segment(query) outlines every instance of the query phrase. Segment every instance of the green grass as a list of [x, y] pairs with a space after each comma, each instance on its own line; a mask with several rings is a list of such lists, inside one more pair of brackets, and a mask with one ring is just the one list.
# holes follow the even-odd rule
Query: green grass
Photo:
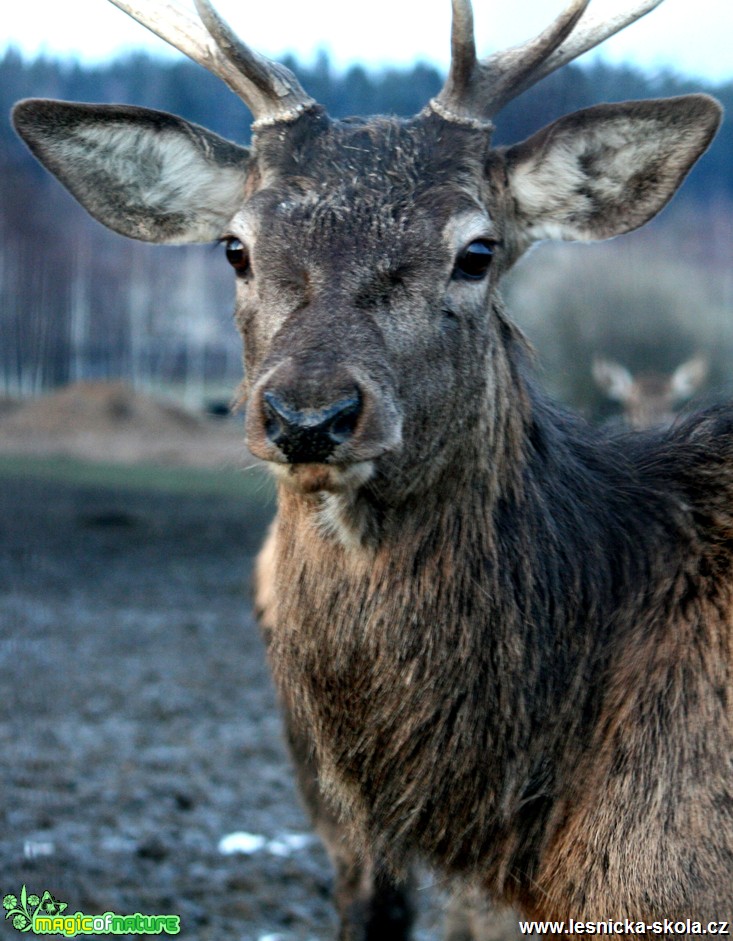
[[0, 456], [0, 487], [2, 478], [23, 478], [56, 481], [60, 483], [98, 488], [123, 489], [147, 492], [159, 492], [204, 495], [210, 494], [254, 499], [264, 503], [274, 501], [274, 485], [266, 469], [258, 467], [219, 470], [163, 467], [148, 465], [130, 465], [91, 462], [62, 457]]

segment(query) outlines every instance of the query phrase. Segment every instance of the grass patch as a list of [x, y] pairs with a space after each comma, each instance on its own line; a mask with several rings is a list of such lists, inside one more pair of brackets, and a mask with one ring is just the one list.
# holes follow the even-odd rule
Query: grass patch
[[122, 489], [141, 492], [156, 492], [201, 495], [210, 494], [255, 499], [263, 503], [274, 502], [274, 485], [267, 470], [256, 466], [242, 469], [209, 469], [164, 467], [149, 465], [128, 465], [85, 461], [63, 457], [33, 457], [0, 455], [0, 478], [23, 478], [58, 482], [64, 484], [106, 489]]

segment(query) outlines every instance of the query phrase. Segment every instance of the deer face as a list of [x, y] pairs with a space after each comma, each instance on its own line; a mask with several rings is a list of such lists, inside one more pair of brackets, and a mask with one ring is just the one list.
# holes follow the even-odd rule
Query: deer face
[[411, 468], [439, 463], [452, 437], [476, 423], [487, 384], [486, 352], [491, 342], [491, 296], [503, 240], [487, 172], [488, 142], [484, 134], [460, 129], [446, 136], [438, 118], [406, 123], [382, 120], [363, 125], [328, 125], [301, 144], [272, 130], [257, 143], [258, 177], [267, 181], [232, 219], [225, 245], [237, 277], [237, 318], [245, 344], [248, 442], [254, 453], [271, 462], [283, 479], [303, 489], [341, 490], [379, 476], [382, 465], [409, 476]]
[[[591, 239], [610, 237], [643, 224], [665, 204], [712, 137], [720, 118], [720, 106], [705, 96], [599, 106], [563, 118], [514, 148], [492, 151], [488, 116], [529, 84], [598, 41], [595, 26], [573, 33], [588, 0], [575, 0], [535, 43], [476, 62], [468, 0], [454, 0], [453, 61], [445, 89], [414, 119], [332, 122], [285, 70], [258, 57], [232, 35], [205, 0], [196, 0], [203, 24], [171, 23], [171, 37], [193, 30], [180, 48], [209, 66], [242, 95], [255, 114], [255, 144], [250, 151], [171, 115], [135, 108], [28, 101], [14, 109], [15, 126], [33, 151], [101, 222], [124, 234], [157, 242], [223, 241], [237, 278], [237, 318], [245, 343], [248, 444], [299, 491], [353, 491], [368, 481], [390, 498], [430, 485], [443, 468], [459, 462], [467, 441], [490, 441], [497, 400], [510, 394], [496, 290], [497, 279], [530, 244], [542, 238]], [[153, 9], [149, 18], [135, 8], [134, 14], [167, 37], [168, 26]], [[637, 17], [658, 0], [643, 0], [629, 18]]]

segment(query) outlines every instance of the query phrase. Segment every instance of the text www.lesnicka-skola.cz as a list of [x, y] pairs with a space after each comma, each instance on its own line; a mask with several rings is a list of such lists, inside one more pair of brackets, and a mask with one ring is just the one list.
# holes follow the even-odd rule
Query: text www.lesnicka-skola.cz
[[665, 919], [648, 923], [631, 919], [596, 921], [577, 921], [571, 918], [568, 922], [538, 921], [525, 922], [519, 920], [520, 933], [524, 935], [539, 934], [584, 934], [607, 935], [705, 935], [730, 936], [730, 922], [724, 921], [701, 922], [690, 919], [683, 920]]

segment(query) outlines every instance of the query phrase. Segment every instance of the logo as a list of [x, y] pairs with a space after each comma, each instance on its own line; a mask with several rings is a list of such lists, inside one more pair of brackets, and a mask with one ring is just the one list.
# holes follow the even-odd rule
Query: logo
[[3, 899], [3, 907], [6, 912], [6, 919], [12, 919], [13, 927], [23, 932], [32, 931], [34, 918], [37, 913], [51, 917], [61, 916], [68, 906], [54, 897], [47, 890], [41, 898], [35, 894], [28, 894], [24, 884], [19, 898], [11, 894], [5, 895]]
[[3, 897], [3, 906], [6, 920], [10, 920], [14, 928], [23, 933], [31, 932], [37, 935], [51, 935], [69, 937], [88, 935], [174, 935], [180, 933], [180, 917], [176, 915], [146, 915], [138, 913], [122, 915], [111, 912], [93, 916], [78, 912], [72, 914], [67, 912], [68, 904], [54, 897], [48, 890], [41, 896], [31, 892], [23, 885], [19, 895], [7, 894]]

